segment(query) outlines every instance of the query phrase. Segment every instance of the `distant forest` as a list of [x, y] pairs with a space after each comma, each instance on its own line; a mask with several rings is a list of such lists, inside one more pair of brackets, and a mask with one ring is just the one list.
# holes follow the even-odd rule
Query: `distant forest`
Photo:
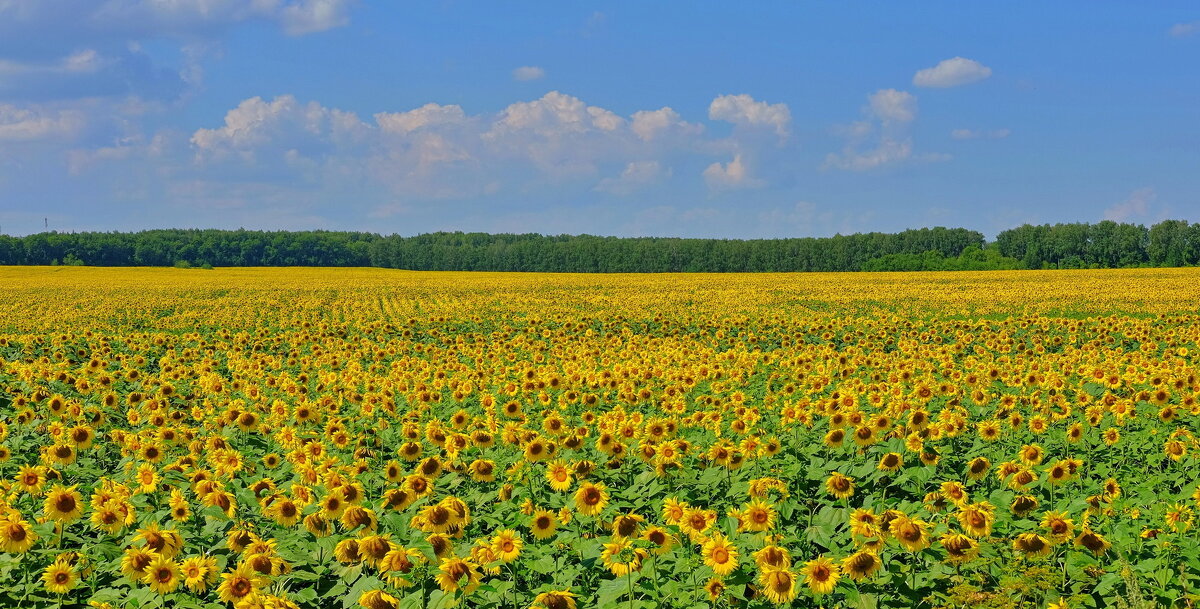
[[960, 228], [923, 228], [891, 234], [874, 232], [819, 238], [754, 239], [629, 238], [558, 235], [442, 232], [406, 237], [354, 232], [309, 231], [285, 232], [168, 229], [125, 233], [118, 232], [42, 233], [19, 237], [0, 236], [0, 265], [168, 266], [209, 268], [227, 266], [367, 266], [416, 270], [571, 272], [739, 272], [956, 270], [1153, 267], [1193, 266], [1200, 262], [1200, 224], [1168, 220], [1149, 226], [1105, 221], [1093, 224], [1026, 225], [1002, 232], [988, 244], [982, 233]]

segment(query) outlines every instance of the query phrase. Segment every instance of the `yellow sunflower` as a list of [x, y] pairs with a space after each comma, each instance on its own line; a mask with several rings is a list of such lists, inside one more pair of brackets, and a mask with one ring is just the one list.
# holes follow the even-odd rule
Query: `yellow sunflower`
[[718, 576], [726, 576], [738, 567], [738, 552], [734, 544], [719, 533], [712, 536], [703, 544], [702, 551], [704, 561]]
[[822, 595], [832, 593], [840, 576], [840, 572], [838, 566], [823, 556], [807, 562], [800, 570], [800, 574], [804, 576], [806, 584], [814, 595]]

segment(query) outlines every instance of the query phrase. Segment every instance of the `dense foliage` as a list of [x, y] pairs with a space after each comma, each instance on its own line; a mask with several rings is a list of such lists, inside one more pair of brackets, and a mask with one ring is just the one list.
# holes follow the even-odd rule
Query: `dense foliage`
[[1200, 476], [1199, 269], [900, 274], [580, 275], [385, 272], [373, 269], [140, 269], [0, 267], [6, 298], [0, 302], [0, 606], [113, 609], [769, 609], [776, 607], [1055, 609], [1195, 607], [1200, 589]]
[[1093, 224], [1026, 225], [1000, 233], [994, 243], [987, 245], [981, 232], [943, 227], [908, 230], [893, 234], [875, 232], [819, 238], [754, 239], [631, 238], [559, 235], [441, 232], [407, 237], [367, 233], [322, 231], [282, 232], [203, 230], [154, 230], [132, 233], [41, 233], [19, 238], [0, 236], [0, 264], [21, 265], [154, 266], [366, 266], [420, 270], [580, 272], [731, 272], [967, 270], [998, 270], [1020, 268], [1109, 268], [1147, 266], [1189, 266], [1200, 263], [1200, 225], [1189, 225], [1186, 221], [1166, 220], [1151, 227], [1107, 221]]

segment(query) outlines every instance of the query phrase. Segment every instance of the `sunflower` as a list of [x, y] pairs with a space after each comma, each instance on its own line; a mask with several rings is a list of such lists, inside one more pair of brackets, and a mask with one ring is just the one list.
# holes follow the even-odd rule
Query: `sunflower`
[[866, 425], [856, 428], [852, 436], [855, 444], [861, 447], [868, 446], [876, 442], [875, 429], [871, 426]]
[[1104, 555], [1111, 547], [1111, 543], [1107, 541], [1104, 537], [1088, 528], [1085, 528], [1075, 541], [1075, 546], [1084, 548], [1088, 550], [1098, 557]]
[[726, 590], [726, 587], [723, 581], [717, 577], [712, 577], [704, 584], [704, 589], [709, 599], [715, 601], [723, 596]]
[[675, 542], [675, 538], [664, 528], [657, 526], [652, 526], [645, 529], [642, 534], [641, 539], [648, 542], [653, 545], [652, 552], [657, 555], [662, 555], [671, 550]]
[[776, 545], [771, 544], [751, 554], [754, 559], [757, 567], [761, 569], [774, 568], [778, 569], [791, 567], [792, 561], [791, 556], [787, 550]]
[[482, 576], [478, 569], [478, 565], [469, 560], [455, 557], [442, 558], [436, 579], [439, 586], [444, 593], [451, 594], [461, 590], [465, 594], [471, 594], [479, 587]]
[[577, 609], [576, 600], [577, 595], [568, 590], [555, 590], [539, 594], [534, 600], [531, 609]]
[[878, 515], [872, 510], [861, 508], [855, 508], [849, 518], [850, 527], [853, 534], [863, 537], [875, 537], [880, 531], [880, 523]]
[[1010, 505], [1010, 509], [1015, 516], [1024, 516], [1036, 510], [1039, 505], [1037, 498], [1031, 495], [1019, 495], [1014, 499]]
[[523, 544], [522, 538], [513, 530], [507, 529], [501, 531], [492, 537], [490, 546], [500, 560], [505, 563], [510, 563], [517, 559], [520, 555]]
[[835, 448], [841, 447], [844, 441], [845, 435], [845, 431], [841, 429], [833, 429], [826, 434], [824, 438], [824, 442], [828, 447]]
[[558, 525], [558, 521], [555, 512], [542, 509], [538, 509], [532, 516], [530, 523], [530, 529], [533, 536], [540, 540], [548, 539], [556, 533]]
[[640, 570], [643, 561], [648, 555], [645, 549], [635, 548], [629, 539], [621, 538], [614, 538], [612, 542], [604, 543], [601, 557], [604, 564], [618, 578]]
[[590, 516], [595, 516], [599, 514], [607, 504], [609, 499], [607, 488], [603, 483], [584, 482], [579, 488], [574, 497], [576, 509], [579, 513]]
[[152, 522], [139, 530], [135, 539], [143, 542], [148, 549], [168, 558], [173, 558], [183, 546], [184, 541], [181, 535], [174, 529], [162, 529], [156, 522]]
[[301, 513], [300, 507], [290, 499], [285, 498], [274, 502], [265, 510], [266, 514], [281, 526], [289, 528], [295, 526], [300, 521]]
[[386, 577], [389, 583], [396, 587], [410, 587], [413, 583], [403, 577], [409, 573], [417, 566], [418, 562], [424, 562], [424, 558], [420, 551], [414, 548], [395, 547], [378, 564], [381, 575]]
[[307, 531], [316, 538], [323, 538], [329, 536], [333, 531], [330, 521], [323, 517], [318, 511], [305, 517], [303, 521], [304, 526]]
[[918, 552], [930, 545], [930, 541], [927, 531], [927, 523], [918, 519], [912, 519], [905, 516], [901, 516], [890, 523], [890, 531], [903, 548], [911, 552]]
[[843, 559], [841, 568], [850, 579], [857, 581], [861, 581], [870, 578], [883, 566], [881, 561], [876, 553], [868, 550], [859, 550]]
[[977, 481], [985, 477], [991, 465], [990, 461], [985, 457], [977, 457], [968, 462], [966, 474], [968, 479], [972, 481]]
[[663, 517], [667, 524], [678, 525], [683, 519], [689, 507], [687, 503], [680, 501], [675, 498], [668, 498], [664, 500], [663, 509]]
[[839, 499], [846, 499], [854, 494], [854, 479], [844, 475], [839, 472], [832, 472], [830, 476], [826, 481], [826, 489], [829, 494]]
[[159, 556], [145, 569], [144, 580], [157, 593], [164, 594], [172, 592], [179, 586], [181, 579], [179, 565], [172, 560], [163, 556]]
[[71, 590], [76, 585], [78, 578], [74, 568], [69, 563], [62, 561], [56, 561], [47, 567], [42, 576], [46, 590], [54, 594], [63, 594]]
[[191, 516], [191, 510], [182, 492], [178, 489], [173, 489], [171, 496], [168, 502], [171, 510], [171, 516], [173, 520], [180, 522], [185, 522], [189, 520]]
[[344, 564], [355, 564], [362, 561], [363, 557], [360, 551], [359, 540], [352, 538], [346, 538], [337, 543], [334, 549], [334, 557], [340, 562]]
[[477, 459], [468, 466], [473, 480], [481, 482], [491, 482], [495, 481], [495, 463], [489, 460]]
[[550, 464], [547, 468], [546, 473], [546, 477], [550, 487], [557, 492], [564, 492], [568, 490], [572, 483], [572, 470], [563, 461], [559, 460]]
[[399, 599], [378, 589], [363, 592], [357, 599], [357, 604], [365, 609], [397, 609], [399, 606]]
[[747, 504], [742, 511], [743, 515], [741, 521], [743, 530], [753, 532], [763, 532], [771, 530], [775, 526], [777, 514], [771, 505], [761, 500], [756, 499]]
[[979, 422], [976, 427], [978, 437], [987, 442], [998, 440], [1001, 434], [1001, 427], [999, 421], [993, 420]]
[[689, 535], [691, 538], [699, 543], [704, 533], [716, 522], [717, 516], [716, 512], [695, 507], [689, 507], [686, 512], [683, 519], [678, 525], [682, 531]]
[[76, 490], [77, 486], [65, 487], [56, 484], [51, 491], [47, 493], [43, 505], [44, 512], [47, 519], [66, 524], [77, 519], [83, 514], [83, 499], [80, 493]]
[[30, 524], [18, 516], [16, 519], [0, 518], [0, 549], [6, 553], [19, 554], [26, 552], [39, 539]]
[[1074, 521], [1068, 517], [1067, 512], [1046, 511], [1041, 522], [1041, 526], [1048, 531], [1049, 539], [1055, 544], [1064, 542], [1074, 536]]
[[1052, 547], [1051, 541], [1035, 533], [1024, 533], [1017, 536], [1013, 542], [1013, 549], [1029, 558], [1044, 558], [1050, 554]]
[[267, 581], [264, 577], [245, 564], [241, 564], [233, 571], [221, 574], [222, 581], [217, 590], [220, 600], [227, 602], [236, 606], [249, 601], [257, 597], [261, 588], [266, 585]]
[[1102, 437], [1105, 444], [1110, 447], [1115, 445], [1120, 441], [1121, 435], [1119, 430], [1115, 428], [1109, 428], [1103, 432]]
[[823, 555], [813, 560], [807, 562], [800, 570], [800, 574], [804, 576], [805, 582], [813, 594], [820, 595], [828, 594], [832, 592], [840, 576], [839, 567]]
[[969, 561], [975, 558], [979, 552], [979, 544], [972, 538], [962, 534], [954, 533], [945, 535], [940, 539], [940, 543], [947, 552], [947, 560], [952, 563], [960, 563]]
[[136, 581], [141, 580], [150, 564], [160, 557], [156, 552], [145, 548], [131, 547], [126, 549], [122, 557], [121, 564], [121, 572], [131, 579]]
[[758, 579], [763, 595], [772, 603], [780, 605], [789, 603], [797, 596], [796, 581], [796, 574], [787, 568], [767, 568], [759, 573]]
[[900, 469], [904, 462], [901, 454], [893, 452], [887, 453], [881, 458], [877, 467], [881, 471], [890, 472], [894, 472]]
[[640, 533], [642, 525], [645, 521], [645, 518], [637, 514], [630, 513], [626, 514], [618, 515], [611, 524], [611, 528], [614, 537], [618, 537], [631, 538], [635, 537]]
[[986, 501], [963, 506], [956, 514], [959, 523], [967, 534], [977, 538], [982, 538], [990, 535], [995, 521], [995, 506]]
[[197, 593], [202, 593], [207, 591], [209, 570], [203, 558], [197, 557], [190, 557], [183, 561], [179, 567], [179, 573], [183, 580], [184, 585], [190, 590]]
[[27, 493], [32, 494], [40, 493], [47, 479], [45, 469], [39, 466], [22, 465], [14, 479], [18, 487]]
[[721, 534], [718, 533], [709, 538], [703, 545], [702, 552], [704, 563], [710, 567], [718, 576], [725, 576], [732, 572], [737, 567], [738, 559], [738, 552], [733, 544]]
[[341, 489], [340, 488], [332, 490], [318, 502], [321, 515], [325, 518], [331, 520], [339, 519], [349, 505]]

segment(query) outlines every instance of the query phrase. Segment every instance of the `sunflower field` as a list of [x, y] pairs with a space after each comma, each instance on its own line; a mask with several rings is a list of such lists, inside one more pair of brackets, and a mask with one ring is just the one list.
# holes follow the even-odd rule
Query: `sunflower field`
[[0, 268], [0, 606], [8, 607], [494, 609], [855, 607], [986, 608], [1193, 607], [1200, 597], [1200, 462], [1199, 271], [1193, 269], [882, 274], [586, 275], [405, 272], [373, 269], [113, 269], [70, 267]]

